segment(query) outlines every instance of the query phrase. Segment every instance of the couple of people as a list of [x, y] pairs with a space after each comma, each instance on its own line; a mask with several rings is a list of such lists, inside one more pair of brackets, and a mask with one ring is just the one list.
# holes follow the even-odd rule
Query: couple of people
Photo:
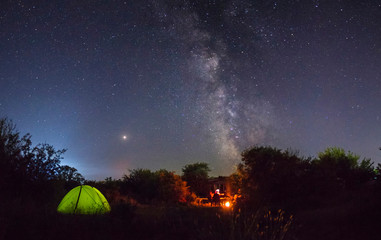
[[213, 195], [212, 191], [211, 193], [210, 191], [211, 206], [219, 206], [220, 204], [220, 193], [218, 188]]

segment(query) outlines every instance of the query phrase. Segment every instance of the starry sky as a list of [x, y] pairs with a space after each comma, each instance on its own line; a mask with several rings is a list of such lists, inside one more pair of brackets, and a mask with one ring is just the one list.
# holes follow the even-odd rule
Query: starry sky
[[4, 0], [0, 6], [0, 116], [11, 118], [22, 134], [31, 133], [33, 143], [50, 143], [57, 149], [68, 148], [61, 163], [77, 168], [87, 179], [102, 180], [107, 177], [119, 178], [130, 169], [147, 168], [154, 170], [163, 168], [180, 173], [184, 165], [200, 161], [209, 163], [212, 170], [211, 175], [226, 175], [233, 172], [243, 150], [254, 145], [269, 145], [283, 149], [292, 148], [304, 156], [315, 156], [327, 147], [341, 147], [381, 164], [381, 74], [381, 1], [375, 0], [356, 1], [352, 0], [256, 0], [160, 0], [118, 1], [85, 0], [79, 1], [38, 1]]

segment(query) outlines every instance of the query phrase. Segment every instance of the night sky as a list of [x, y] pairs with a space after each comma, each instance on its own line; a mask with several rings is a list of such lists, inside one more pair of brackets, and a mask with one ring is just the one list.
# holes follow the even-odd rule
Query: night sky
[[211, 175], [226, 175], [233, 172], [235, 164], [240, 163], [240, 151], [257, 144], [298, 150], [301, 156], [315, 156], [327, 147], [338, 146], [381, 164], [381, 35], [381, 2], [377, 0], [351, 1], [342, 0], [244, 1], [177, 1], [173, 0], [105, 1], [96, 0], [66, 1], [32, 1], [2, 0], [0, 6], [0, 115], [13, 120], [21, 134], [31, 133], [33, 143], [50, 143], [57, 149], [68, 148], [61, 163], [77, 168], [87, 179], [102, 180], [107, 177], [119, 178], [130, 169], [147, 168], [154, 170], [163, 168], [180, 173], [184, 165], [201, 161], [209, 163], [212, 170]]

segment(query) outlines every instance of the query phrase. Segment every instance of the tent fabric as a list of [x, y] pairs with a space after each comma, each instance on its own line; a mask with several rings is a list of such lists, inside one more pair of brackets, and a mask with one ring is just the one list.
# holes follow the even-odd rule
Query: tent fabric
[[111, 211], [111, 209], [109, 204], [106, 199], [101, 192], [97, 189], [88, 185], [82, 185], [74, 188], [66, 194], [58, 206], [57, 211], [61, 213], [76, 214], [103, 214]]

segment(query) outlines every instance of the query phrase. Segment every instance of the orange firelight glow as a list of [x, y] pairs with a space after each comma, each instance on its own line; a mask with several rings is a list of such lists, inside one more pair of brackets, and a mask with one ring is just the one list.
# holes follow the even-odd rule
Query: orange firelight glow
[[225, 207], [230, 207], [230, 205], [231, 207], [230, 202], [226, 202], [225, 205]]

